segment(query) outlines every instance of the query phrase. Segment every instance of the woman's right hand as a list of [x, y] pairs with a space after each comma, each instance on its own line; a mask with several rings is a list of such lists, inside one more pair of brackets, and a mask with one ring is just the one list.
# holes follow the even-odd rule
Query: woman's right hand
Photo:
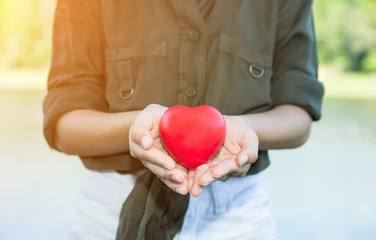
[[129, 131], [129, 144], [130, 154], [135, 158], [140, 160], [146, 168], [147, 168], [162, 180], [168, 187], [177, 192], [184, 195], [188, 193], [188, 186], [187, 169], [175, 162], [175, 161], [167, 152], [163, 146], [160, 138], [159, 129], [159, 123], [162, 116], [168, 108], [157, 104], [151, 104], [138, 114], [132, 124]]

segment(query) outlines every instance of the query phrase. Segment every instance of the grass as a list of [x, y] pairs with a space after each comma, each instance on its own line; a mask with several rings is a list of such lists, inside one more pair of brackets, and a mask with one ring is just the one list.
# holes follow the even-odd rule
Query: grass
[[[376, 73], [372, 74], [348, 73], [342, 71], [338, 71], [333, 68], [322, 67], [319, 72], [320, 80], [324, 83], [325, 89], [325, 98], [376, 98]], [[47, 85], [48, 68], [43, 68], [39, 69], [0, 70], [0, 89], [17, 89], [24, 90], [28, 89], [33, 90], [45, 90]]]

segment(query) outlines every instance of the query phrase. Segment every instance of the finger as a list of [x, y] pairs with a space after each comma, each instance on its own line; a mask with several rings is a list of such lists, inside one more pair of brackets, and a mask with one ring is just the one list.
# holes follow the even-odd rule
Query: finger
[[258, 156], [258, 150], [256, 149], [244, 149], [246, 150], [242, 150], [237, 154], [236, 161], [239, 167], [248, 164], [252, 164], [257, 160]]
[[231, 173], [232, 172], [236, 171], [239, 168], [235, 160], [233, 159], [229, 159], [221, 162], [214, 166], [213, 167], [212, 174], [214, 178], [219, 177], [221, 177]]
[[166, 169], [154, 164], [143, 160], [141, 161], [145, 167], [149, 169], [156, 175], [160, 178], [162, 178], [171, 181], [178, 182], [182, 182], [186, 180], [187, 178], [187, 173], [186, 169], [177, 167], [171, 170], [166, 170]]
[[204, 165], [201, 165], [197, 168], [195, 170], [192, 183], [190, 189], [189, 189], [192, 196], [197, 197], [201, 194], [205, 186], [200, 184], [200, 179], [202, 175], [203, 174], [207, 171], [209, 167], [207, 164], [202, 164]]
[[232, 177], [242, 177], [246, 176], [247, 173], [251, 165], [252, 164], [247, 164], [240, 167], [236, 170], [230, 173], [220, 177], [215, 177], [216, 180], [219, 181], [225, 182]]
[[[203, 186], [206, 186], [213, 182], [215, 182], [217, 180], [213, 175], [214, 166], [210, 166], [210, 168], [209, 168], [200, 176], [199, 180], [199, 184]], [[222, 177], [221, 175], [219, 178]]]
[[226, 182], [228, 179], [232, 177], [231, 175], [227, 174], [227, 175], [220, 177], [218, 177], [214, 178], [218, 181]]
[[150, 110], [151, 108], [150, 106], [148, 111], [148, 109], [146, 109], [138, 114], [136, 118], [133, 122], [130, 129], [130, 140], [131, 140], [147, 150], [148, 149], [153, 145], [153, 137], [151, 132], [153, 128], [155, 120], [159, 117], [154, 112], [154, 110]]
[[159, 178], [170, 188], [174, 191], [180, 194], [184, 195], [188, 193], [189, 192], [188, 187], [187, 170], [183, 167], [181, 165], [177, 165], [176, 169], [171, 170], [167, 170], [151, 163], [146, 161], [142, 161], [145, 167], [149, 169]]
[[138, 159], [146, 161], [164, 168], [168, 170], [171, 170], [176, 167], [176, 163], [175, 162], [167, 153], [156, 148], [152, 148], [146, 151], [138, 145], [132, 142], [130, 144], [132, 156]]
[[229, 174], [233, 177], [244, 177], [247, 173], [251, 165], [252, 164], [246, 164], [242, 166], [241, 166], [235, 171]]
[[143, 148], [143, 149], [147, 150], [151, 148], [153, 144], [153, 138], [151, 134], [152, 122], [146, 118], [141, 118], [143, 120], [138, 120], [140, 119], [138, 116], [130, 128], [130, 142], [133, 142], [137, 144]]
[[196, 170], [194, 169], [192, 170], [188, 170], [188, 187], [189, 191], [191, 191], [193, 182], [194, 180], [195, 172]]
[[132, 133], [130, 136], [131, 139], [145, 149], [149, 149], [153, 143], [154, 135], [159, 135], [158, 127], [160, 119], [164, 112], [169, 108], [156, 104], [151, 104], [145, 108], [142, 112], [138, 114], [136, 118], [132, 124]]
[[236, 159], [236, 161], [239, 167], [244, 165], [247, 164], [251, 164], [255, 162], [257, 160], [258, 156], [258, 139], [256, 135], [255, 137], [255, 134], [250, 133], [245, 135], [242, 139], [242, 148], [238, 153]]
[[188, 190], [188, 183], [186, 179], [184, 182], [178, 182], [172, 181], [165, 179], [161, 178], [161, 181], [168, 187], [174, 191], [182, 195], [186, 195], [189, 191]]
[[188, 172], [186, 168], [179, 164], [176, 164], [175, 171], [180, 172], [180, 174], [183, 174], [183, 178], [182, 182], [181, 179], [176, 179], [180, 177], [178, 175], [175, 179], [174, 176], [173, 174], [172, 179], [174, 180], [170, 181], [173, 190], [180, 194], [184, 195], [188, 193], [189, 192], [188, 181]]

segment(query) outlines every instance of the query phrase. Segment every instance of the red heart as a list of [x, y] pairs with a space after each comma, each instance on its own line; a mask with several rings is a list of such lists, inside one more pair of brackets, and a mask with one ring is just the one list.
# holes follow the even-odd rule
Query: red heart
[[215, 108], [207, 105], [203, 105], [195, 108], [191, 108], [183, 106], [175, 106], [167, 110], [163, 115], [160, 121], [159, 128], [162, 142], [168, 153], [179, 163], [186, 168], [193, 169], [206, 162], [215, 155], [223, 143], [226, 133], [226, 127], [224, 118], [220, 112]]

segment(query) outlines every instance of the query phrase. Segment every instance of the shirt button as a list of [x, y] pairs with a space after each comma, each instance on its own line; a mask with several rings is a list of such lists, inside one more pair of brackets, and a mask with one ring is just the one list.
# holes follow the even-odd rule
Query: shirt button
[[188, 32], [189, 39], [193, 41], [198, 39], [200, 37], [200, 33], [198, 31], [194, 30]]
[[185, 95], [190, 98], [194, 97], [197, 93], [196, 89], [193, 87], [189, 87], [185, 89]]

